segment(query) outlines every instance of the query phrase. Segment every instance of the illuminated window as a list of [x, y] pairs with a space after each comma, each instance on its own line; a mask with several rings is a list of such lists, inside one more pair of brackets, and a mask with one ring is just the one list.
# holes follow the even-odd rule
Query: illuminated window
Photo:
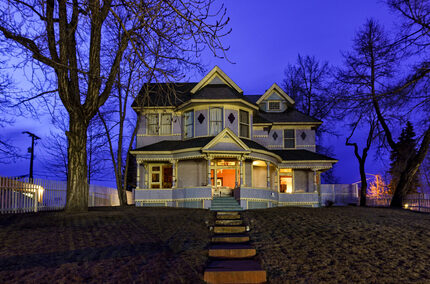
[[220, 132], [222, 131], [223, 123], [223, 109], [219, 107], [213, 107], [215, 108], [210, 108], [210, 135], [216, 135]]
[[173, 169], [171, 164], [163, 164], [159, 165], [151, 165], [150, 168], [150, 176], [149, 174], [150, 181], [149, 179], [150, 187], [151, 189], [166, 188], [171, 188], [172, 186]]
[[278, 101], [269, 101], [268, 104], [268, 110], [280, 110], [280, 102]]
[[289, 175], [280, 175], [280, 192], [283, 193], [292, 193], [293, 191], [293, 178], [292, 174], [287, 174]]
[[168, 135], [172, 133], [172, 115], [170, 114], [161, 114], [161, 121], [160, 134], [163, 135]]
[[249, 136], [249, 113], [246, 111], [240, 110], [240, 116], [239, 114], [240, 122], [240, 136], [249, 138], [250, 134]]
[[284, 148], [295, 148], [295, 131], [290, 129], [286, 129], [285, 131], [284, 129]]
[[187, 138], [193, 137], [194, 125], [194, 113], [192, 110], [187, 112], [184, 115], [184, 137]]

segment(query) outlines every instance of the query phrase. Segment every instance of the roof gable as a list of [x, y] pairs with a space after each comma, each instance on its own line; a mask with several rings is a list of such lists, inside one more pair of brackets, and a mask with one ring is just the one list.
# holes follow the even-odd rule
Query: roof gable
[[248, 146], [228, 128], [225, 128], [206, 145], [202, 148], [202, 152], [222, 151], [224, 152], [228, 151], [241, 152], [251, 152]]
[[256, 104], [257, 103], [258, 104], [265, 100], [269, 99], [269, 98], [273, 99], [282, 98], [292, 105], [296, 102], [289, 96], [275, 83], [257, 100]]
[[227, 85], [241, 94], [243, 93], [243, 90], [237, 86], [237, 84], [232, 81], [218, 66], [215, 66], [200, 82], [195, 85], [193, 89], [190, 90], [191, 94], [193, 94], [204, 87], [205, 86], [209, 84], [223, 84]]

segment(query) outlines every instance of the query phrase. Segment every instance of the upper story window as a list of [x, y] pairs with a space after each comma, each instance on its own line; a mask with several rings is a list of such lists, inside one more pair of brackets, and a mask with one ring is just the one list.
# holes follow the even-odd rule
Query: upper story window
[[149, 114], [147, 117], [148, 125], [147, 127], [148, 131], [148, 135], [168, 135], [172, 134], [172, 115], [170, 114]]
[[159, 114], [151, 114], [147, 116], [148, 125], [147, 130], [148, 128], [148, 134], [151, 135], [158, 135], [159, 131]]
[[172, 134], [172, 115], [170, 114], [161, 114], [161, 122], [160, 131], [160, 135], [167, 135]]
[[193, 137], [194, 129], [194, 113], [192, 109], [191, 111], [185, 112], [184, 115], [184, 136], [185, 138], [189, 138]]
[[250, 137], [249, 132], [250, 127], [249, 118], [249, 114], [247, 111], [241, 110], [240, 111], [239, 115], [240, 125], [240, 131], [239, 133], [241, 137], [245, 137], [248, 138]]
[[295, 131], [292, 129], [285, 129], [284, 132], [284, 148], [295, 148]]
[[268, 110], [271, 111], [279, 111], [280, 109], [280, 101], [268, 101]]
[[215, 108], [210, 108], [210, 135], [216, 135], [220, 132], [222, 131], [223, 125], [223, 109], [219, 107], [213, 107]]

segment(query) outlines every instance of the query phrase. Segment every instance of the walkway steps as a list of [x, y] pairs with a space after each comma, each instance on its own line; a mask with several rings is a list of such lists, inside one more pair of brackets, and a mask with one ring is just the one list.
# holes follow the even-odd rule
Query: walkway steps
[[221, 260], [219, 261], [212, 261], [207, 267], [204, 276], [204, 280], [209, 283], [266, 283], [266, 271], [262, 269], [259, 263], [254, 260]]
[[217, 220], [215, 221], [215, 225], [242, 225], [243, 221], [239, 219], [233, 220], [225, 219], [221, 219], [223, 220]]
[[247, 258], [252, 257], [256, 255], [256, 250], [251, 245], [247, 244], [212, 244], [209, 248], [209, 257], [224, 258]]
[[235, 234], [217, 234], [212, 237], [211, 240], [212, 243], [240, 243], [249, 242], [250, 239], [248, 235], [246, 234], [241, 234], [237, 233]]
[[209, 255], [210, 261], [207, 266], [204, 273], [204, 280], [208, 283], [266, 283], [266, 271], [262, 269], [259, 263], [253, 259], [256, 254], [255, 248], [249, 244], [250, 237], [246, 232], [246, 226], [244, 226], [239, 211], [226, 211], [217, 211], [215, 225], [213, 228], [214, 234], [211, 239], [211, 244], [209, 247]]
[[222, 225], [224, 226], [219, 225], [214, 227], [214, 233], [243, 233], [246, 231], [246, 227], [244, 226], [228, 226]]

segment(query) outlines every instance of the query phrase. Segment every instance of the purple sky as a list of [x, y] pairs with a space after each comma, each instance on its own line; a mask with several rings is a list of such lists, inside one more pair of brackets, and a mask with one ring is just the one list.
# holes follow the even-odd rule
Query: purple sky
[[[274, 0], [266, 1], [244, 0], [230, 0], [225, 3], [230, 19], [230, 25], [232, 32], [225, 40], [226, 45], [231, 47], [227, 54], [229, 58], [235, 65], [207, 54], [201, 57], [201, 61], [207, 66], [209, 71], [216, 64], [234, 81], [243, 89], [245, 94], [261, 94], [275, 82], [282, 86], [284, 71], [288, 63], [295, 63], [298, 54], [315, 56], [321, 60], [326, 60], [333, 65], [342, 65], [342, 58], [340, 52], [348, 50], [351, 46], [354, 34], [367, 18], [374, 17], [387, 27], [393, 25], [394, 19], [383, 2], [372, 0], [334, 0], [324, 1], [318, 0], [296, 1]], [[351, 183], [359, 180], [357, 161], [353, 155], [352, 148], [344, 146], [345, 136], [338, 138], [333, 138], [329, 141], [335, 148], [336, 156], [339, 160], [336, 173], [342, 183]], [[20, 118], [15, 125], [3, 131], [16, 140], [15, 144], [25, 153], [31, 142], [30, 138], [20, 132], [27, 130], [31, 131], [43, 138], [50, 133], [49, 119], [36, 120], [32, 118]], [[13, 164], [0, 164], [0, 175], [14, 176], [28, 174], [29, 161], [22, 159]], [[38, 158], [43, 150], [40, 143], [36, 146], [35, 177], [45, 177], [49, 174], [42, 167]], [[367, 172], [374, 173], [382, 173], [383, 166], [370, 155], [368, 161]], [[204, 74], [190, 76], [190, 81], [199, 81]], [[95, 183], [113, 185], [113, 180]]]

